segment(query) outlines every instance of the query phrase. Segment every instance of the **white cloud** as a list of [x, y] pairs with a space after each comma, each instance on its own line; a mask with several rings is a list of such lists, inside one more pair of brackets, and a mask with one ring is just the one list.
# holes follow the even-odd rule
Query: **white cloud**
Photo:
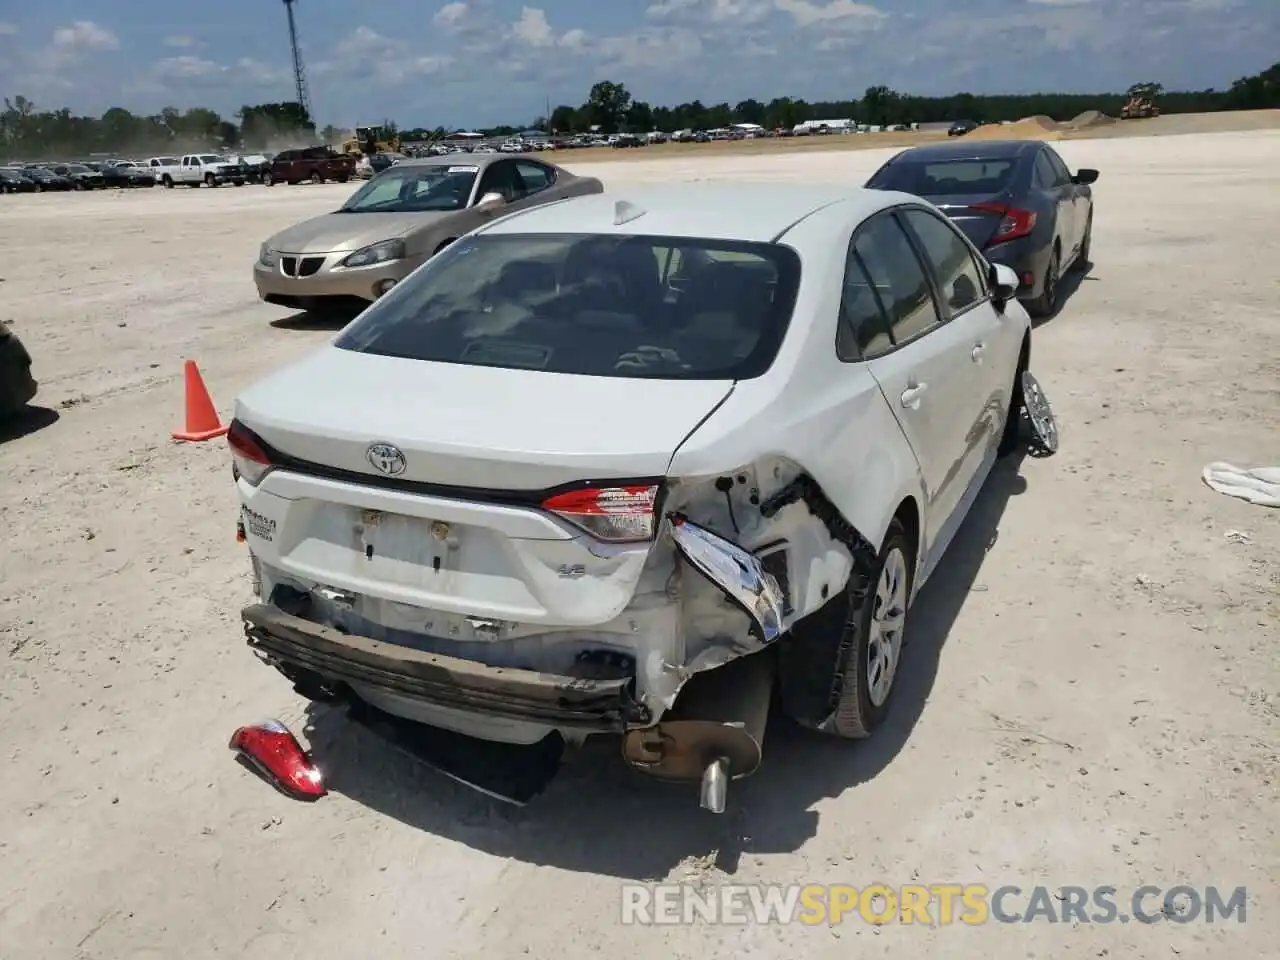
[[700, 4], [702, 0], [660, 0], [648, 7], [645, 12], [646, 18], [658, 20], [670, 17], [674, 14], [694, 8]]
[[202, 79], [221, 74], [226, 68], [216, 62], [195, 56], [186, 55], [161, 59], [153, 69], [155, 76], [163, 80], [185, 80]]
[[554, 33], [543, 10], [526, 6], [522, 8], [521, 14], [519, 19], [512, 28], [515, 37], [528, 45], [541, 47], [553, 45], [555, 41]]
[[436, 73], [450, 64], [453, 58], [446, 55], [422, 55], [403, 41], [384, 36], [367, 26], [361, 25], [335, 45], [331, 59], [319, 61], [311, 71], [318, 75], [331, 75], [349, 79], [366, 78], [389, 85], [400, 84], [414, 77]]
[[777, 9], [790, 15], [797, 24], [802, 26], [848, 20], [878, 21], [888, 15], [873, 6], [848, 0], [832, 0], [825, 4], [814, 3], [809, 0], [774, 0], [774, 5]]
[[1037, 5], [1048, 6], [1075, 6], [1084, 5], [1096, 2], [1098, 0], [1027, 0], [1027, 2]]
[[63, 50], [74, 52], [114, 50], [119, 47], [119, 41], [115, 34], [91, 21], [76, 21], [70, 25], [54, 30], [53, 41], [54, 46]]
[[586, 48], [589, 38], [585, 31], [579, 28], [575, 28], [568, 31], [561, 36], [558, 42], [561, 47], [576, 51], [580, 51]]
[[193, 37], [178, 35], [166, 37], [163, 41], [163, 45], [167, 47], [178, 48], [188, 48], [197, 45]]
[[14, 24], [6, 22], [0, 22], [0, 36], [16, 36], [19, 32], [19, 28]]
[[434, 22], [441, 26], [455, 26], [470, 12], [465, 2], [451, 2], [442, 7], [433, 17]]
[[706, 14], [708, 19], [715, 23], [749, 24], [758, 22], [768, 17], [772, 12], [769, 0], [710, 0]]

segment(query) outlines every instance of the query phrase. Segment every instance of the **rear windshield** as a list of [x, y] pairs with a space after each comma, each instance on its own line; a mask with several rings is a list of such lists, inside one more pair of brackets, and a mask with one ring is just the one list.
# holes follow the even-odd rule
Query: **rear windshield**
[[1016, 170], [1016, 161], [1011, 159], [958, 159], [937, 161], [899, 161], [882, 168], [867, 185], [873, 189], [894, 190], [921, 196], [938, 196], [1001, 193], [1010, 186]]
[[459, 210], [467, 206], [478, 169], [475, 165], [454, 165], [392, 166], [359, 189], [341, 208], [341, 212], [422, 212]]
[[334, 342], [336, 346], [353, 351], [430, 361], [608, 377], [671, 379], [746, 379], [762, 375], [773, 361], [789, 323], [799, 282], [800, 262], [793, 249], [773, 244], [643, 236], [481, 234], [458, 241], [374, 304]]

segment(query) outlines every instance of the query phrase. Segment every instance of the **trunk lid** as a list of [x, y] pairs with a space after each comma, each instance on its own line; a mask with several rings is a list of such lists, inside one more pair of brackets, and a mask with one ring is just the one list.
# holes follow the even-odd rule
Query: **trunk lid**
[[[388, 358], [329, 347], [251, 388], [236, 403], [236, 419], [281, 454], [330, 468], [328, 472], [288, 466], [268, 473], [257, 487], [239, 482], [247, 540], [270, 581], [283, 576], [343, 594], [342, 607], [322, 615], [358, 633], [439, 650], [443, 644], [507, 638], [516, 628], [537, 633], [606, 625], [628, 610], [646, 568], [651, 540], [604, 543], [538, 505], [542, 497], [485, 496], [497, 492], [535, 492], [585, 480], [602, 487], [663, 476], [676, 448], [732, 390], [732, 381], [655, 381], [575, 376]], [[391, 485], [373, 465], [370, 447], [380, 443], [398, 447], [405, 466]], [[440, 486], [405, 488], [404, 480]]]
[[279, 451], [296, 458], [374, 478], [383, 477], [368, 459], [371, 444], [392, 444], [404, 454], [405, 468], [397, 480], [484, 490], [539, 490], [584, 480], [662, 477], [683, 439], [732, 391], [732, 381], [660, 381], [580, 376], [394, 358], [328, 347], [252, 387], [237, 400], [236, 417]]
[[974, 210], [975, 206], [982, 204], [1008, 204], [1010, 199], [1009, 193], [995, 194], [949, 195], [924, 198], [934, 205], [952, 220], [979, 250], [985, 250], [1002, 219], [1001, 215], [992, 211]]

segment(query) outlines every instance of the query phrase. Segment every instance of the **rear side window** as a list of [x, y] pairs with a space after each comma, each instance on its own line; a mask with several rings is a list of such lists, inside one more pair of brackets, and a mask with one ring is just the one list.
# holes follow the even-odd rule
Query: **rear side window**
[[945, 319], [950, 319], [985, 298], [985, 281], [968, 245], [951, 225], [934, 214], [918, 209], [910, 209], [903, 213], [904, 218], [920, 242], [921, 248], [937, 282]]
[[654, 236], [483, 234], [457, 241], [376, 302], [334, 342], [337, 347], [359, 352], [437, 362], [607, 377], [670, 379], [747, 379], [762, 375], [773, 362], [790, 322], [799, 282], [801, 262], [794, 251], [782, 245]]
[[883, 167], [867, 185], [873, 189], [892, 190], [916, 195], [933, 197], [971, 195], [990, 195], [1003, 192], [1011, 186], [1016, 172], [1016, 159], [958, 159], [957, 160], [925, 161], [900, 160]]
[[847, 259], [840, 308], [840, 320], [837, 336], [837, 356], [843, 360], [871, 359], [889, 350], [893, 344], [881, 303], [881, 297], [859, 256], [851, 246]]
[[934, 304], [926, 274], [907, 236], [892, 214], [880, 214], [862, 228], [854, 242], [854, 250], [865, 266], [889, 318], [894, 342], [899, 344], [927, 333], [941, 322]]

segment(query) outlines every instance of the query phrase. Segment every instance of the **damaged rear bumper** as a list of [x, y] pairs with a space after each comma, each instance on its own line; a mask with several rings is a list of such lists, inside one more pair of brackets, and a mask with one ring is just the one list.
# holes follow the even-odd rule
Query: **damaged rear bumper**
[[360, 687], [432, 706], [587, 733], [620, 732], [652, 722], [650, 710], [634, 699], [632, 677], [597, 679], [486, 665], [349, 634], [300, 618], [268, 604], [253, 604], [241, 611], [248, 646], [300, 687], [339, 696], [345, 688]]

